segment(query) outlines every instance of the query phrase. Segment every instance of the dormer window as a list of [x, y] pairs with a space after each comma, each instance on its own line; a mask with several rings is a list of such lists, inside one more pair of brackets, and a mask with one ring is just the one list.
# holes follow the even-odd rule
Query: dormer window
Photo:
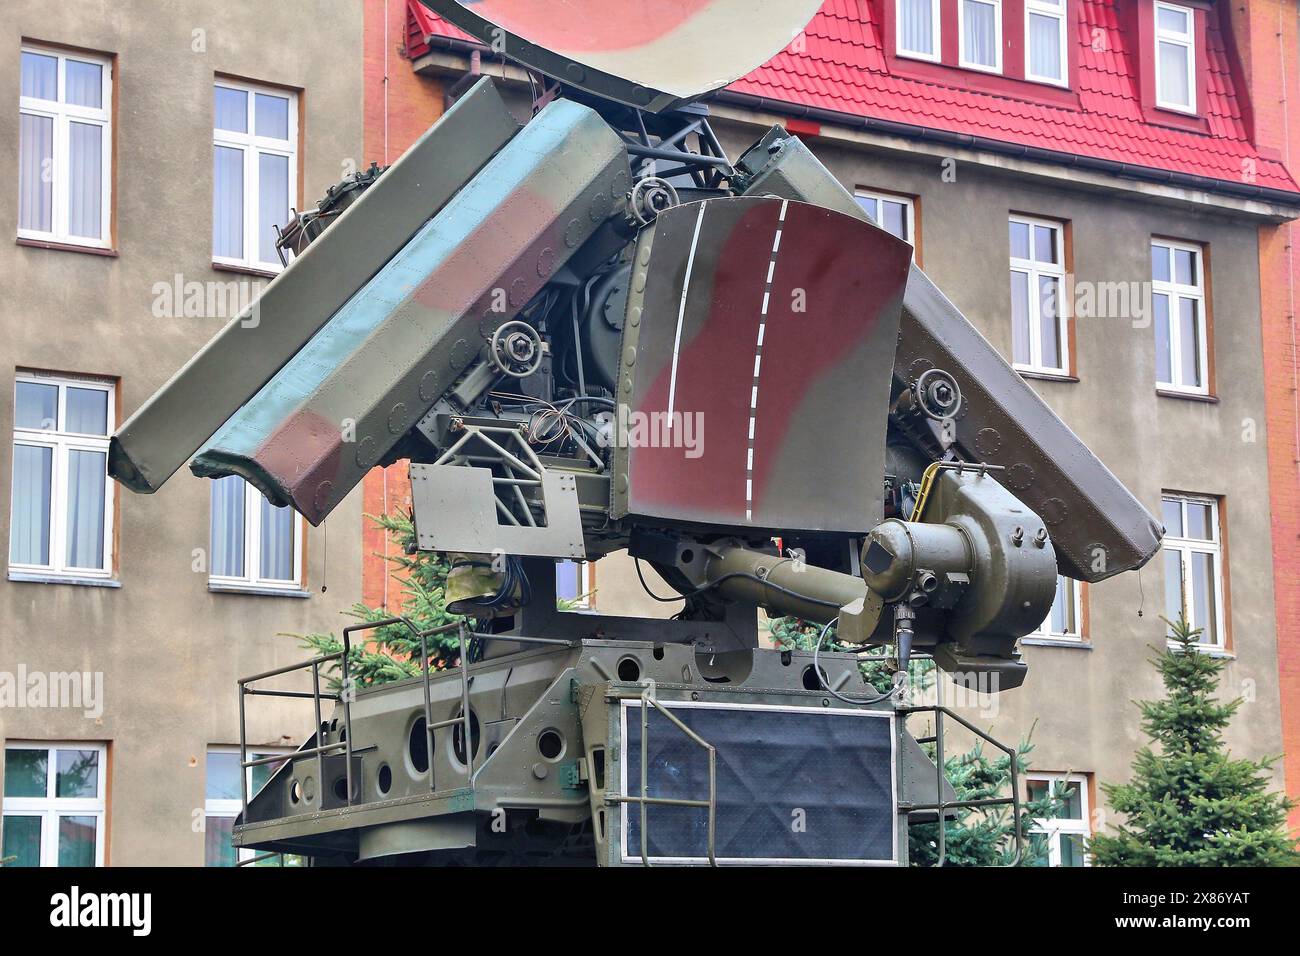
[[1002, 29], [1001, 0], [960, 0], [959, 31], [960, 65], [965, 68], [997, 73], [1002, 73]]
[[1189, 113], [1196, 113], [1195, 33], [1194, 14], [1190, 8], [1157, 1], [1154, 5], [1155, 30], [1156, 105], [1160, 108]]
[[896, 43], [898, 55], [935, 61], [939, 61], [941, 57], [939, 0], [897, 0], [897, 20]]
[[1026, 60], [1025, 64], [1026, 80], [1064, 85], [1066, 81], [1066, 66], [1067, 62], [1065, 10], [1066, 0], [1026, 0]]

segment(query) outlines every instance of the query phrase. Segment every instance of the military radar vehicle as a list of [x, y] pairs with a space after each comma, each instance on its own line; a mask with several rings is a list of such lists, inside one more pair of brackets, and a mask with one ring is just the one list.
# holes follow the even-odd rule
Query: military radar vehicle
[[[1142, 566], [1159, 547], [1161, 527], [912, 262], [912, 248], [876, 226], [805, 145], [778, 126], [734, 159], [721, 146], [702, 98], [776, 55], [816, 12], [821, 0], [670, 0], [652, 6], [630, 1], [423, 0], [437, 13], [530, 73], [536, 95], [528, 122], [519, 123], [491, 79], [481, 77], [393, 166], [352, 176], [283, 232], [289, 263], [257, 301], [258, 323], [236, 318], [127, 421], [111, 441], [110, 474], [133, 492], [153, 493], [185, 462], [200, 477], [237, 475], [318, 525], [372, 468], [409, 460], [418, 547], [449, 554], [448, 605], [461, 615], [458, 664], [406, 680], [351, 693], [346, 652], [307, 661], [316, 726], [245, 807], [234, 829], [237, 846], [306, 856], [313, 864], [906, 864], [908, 825], [946, 818], [959, 802], [941, 772], [945, 711], [865, 684], [856, 655], [823, 650], [826, 640], [884, 650], [901, 670], [919, 653], [958, 679], [1003, 692], [1025, 678], [1016, 643], [1048, 614], [1058, 573], [1090, 582]], [[626, 552], [674, 588], [681, 610], [667, 621], [556, 610], [555, 562]], [[758, 609], [823, 625], [817, 648], [807, 652], [760, 647]], [[239, 683], [240, 715], [265, 689], [278, 670]], [[921, 715], [935, 731], [938, 765], [908, 729]], [[342, 665], [343, 693], [322, 691], [322, 670]], [[345, 646], [366, 639], [361, 625], [344, 631]]]

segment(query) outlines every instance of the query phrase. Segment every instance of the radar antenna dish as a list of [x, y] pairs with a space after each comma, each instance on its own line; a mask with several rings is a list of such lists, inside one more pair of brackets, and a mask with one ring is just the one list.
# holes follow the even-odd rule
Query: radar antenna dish
[[426, 7], [505, 57], [586, 92], [650, 112], [662, 112], [698, 98], [739, 79], [783, 50], [801, 32], [822, 5], [820, 0], [544, 0], [420, 0]]

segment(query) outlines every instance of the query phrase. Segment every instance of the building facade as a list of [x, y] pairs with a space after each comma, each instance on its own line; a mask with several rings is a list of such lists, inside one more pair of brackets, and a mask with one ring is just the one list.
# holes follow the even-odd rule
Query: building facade
[[[918, 262], [961, 310], [1167, 528], [1164, 548], [1144, 569], [1091, 586], [1061, 579], [1056, 604], [1038, 633], [1021, 641], [1030, 674], [1022, 689], [964, 699], [947, 681], [938, 691], [1003, 740], [1033, 743], [1031, 790], [1062, 780], [1073, 794], [1066, 819], [1053, 823], [1052, 863], [1080, 864], [1082, 840], [1109, 822], [1100, 783], [1126, 781], [1133, 752], [1144, 743], [1134, 700], [1162, 692], [1149, 658], [1165, 642], [1164, 616], [1187, 615], [1207, 651], [1227, 658], [1222, 694], [1245, 699], [1226, 740], [1236, 755], [1290, 755], [1276, 770], [1276, 785], [1300, 789], [1295, 620], [1297, 589], [1294, 274], [1290, 235], [1300, 196], [1291, 168], [1286, 76], [1296, 77], [1296, 4], [1267, 2], [1237, 7], [1191, 0], [832, 0], [782, 54], [710, 100], [714, 126], [734, 156], [778, 122], [802, 137], [879, 224], [914, 244]], [[499, 77], [507, 87], [527, 79], [411, 0], [369, 10], [405, 24], [402, 51], [410, 70], [383, 90], [420, 89], [433, 119], [443, 94], [469, 69]], [[664, 614], [663, 606], [644, 597], [629, 561], [611, 555], [593, 569], [568, 572], [574, 594], [595, 586], [594, 607], [613, 613]], [[370, 494], [404, 494], [398, 469], [375, 478]]]
[[[212, 484], [182, 470], [151, 498], [125, 493], [105, 475], [108, 436], [282, 269], [275, 247], [275, 227], [363, 163], [361, 7], [347, 0], [318, 0], [289, 4], [142, 1], [94, 7], [16, 0], [6, 5], [0, 49], [0, 145], [14, 174], [0, 196], [2, 300], [0, 442], [0, 535], [8, 555], [0, 595], [0, 735], [3, 740], [3, 847], [10, 864], [230, 865], [229, 825], [240, 805], [238, 678], [306, 658], [291, 634], [339, 630], [339, 612], [360, 598], [360, 499], [356, 495], [320, 530], [269, 504], [236, 479]], [[248, 703], [248, 740], [258, 755], [296, 746], [313, 729], [309, 703], [259, 698]]]

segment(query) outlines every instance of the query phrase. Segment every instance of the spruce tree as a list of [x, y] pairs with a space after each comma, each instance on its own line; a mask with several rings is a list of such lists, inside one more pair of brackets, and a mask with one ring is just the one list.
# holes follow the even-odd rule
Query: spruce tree
[[1198, 651], [1197, 638], [1200, 632], [1181, 620], [1169, 623], [1170, 635], [1164, 651], [1152, 662], [1159, 670], [1166, 692], [1164, 699], [1138, 702], [1144, 730], [1160, 753], [1148, 745], [1139, 750], [1132, 764], [1132, 779], [1123, 785], [1104, 784], [1102, 788], [1114, 810], [1126, 819], [1112, 834], [1097, 835], [1088, 846], [1096, 866], [1248, 866], [1295, 865], [1300, 862], [1296, 841], [1287, 834], [1287, 813], [1292, 805], [1280, 794], [1270, 791], [1270, 771], [1278, 757], [1255, 760], [1232, 758], [1221, 738], [1241, 704], [1241, 698], [1224, 703], [1215, 698], [1225, 660]]

